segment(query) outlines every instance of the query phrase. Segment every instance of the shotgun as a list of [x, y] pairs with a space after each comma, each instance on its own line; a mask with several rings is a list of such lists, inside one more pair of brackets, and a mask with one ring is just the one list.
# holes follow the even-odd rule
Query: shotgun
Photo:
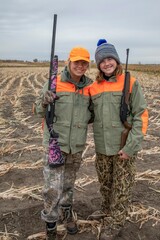
[[54, 99], [52, 103], [48, 104], [47, 110], [46, 113], [46, 122], [49, 132], [50, 136], [49, 140], [48, 157], [48, 163], [50, 167], [56, 167], [60, 166], [64, 164], [64, 160], [62, 155], [58, 141], [59, 134], [54, 131], [53, 126], [57, 119], [55, 113], [55, 105], [56, 101], [58, 98], [56, 94], [57, 75], [58, 71], [58, 56], [56, 55], [54, 55], [55, 43], [56, 31], [57, 15], [55, 14], [54, 13], [53, 28], [52, 42], [51, 51], [50, 66], [49, 79], [48, 90], [52, 91], [54, 94]]
[[127, 71], [128, 63], [129, 49], [126, 49], [126, 53], [127, 55], [126, 60], [125, 75], [124, 86], [121, 100], [120, 111], [120, 117], [121, 121], [123, 124], [125, 128], [121, 135], [121, 143], [120, 148], [121, 150], [124, 146], [126, 142], [129, 132], [130, 131], [132, 127], [127, 121], [127, 117], [129, 112], [128, 107], [129, 103], [130, 91], [130, 72]]

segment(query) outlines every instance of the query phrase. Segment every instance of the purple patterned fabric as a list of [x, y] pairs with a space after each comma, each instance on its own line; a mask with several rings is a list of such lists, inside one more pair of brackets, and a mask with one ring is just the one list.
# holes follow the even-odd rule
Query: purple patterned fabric
[[58, 139], [56, 138], [50, 138], [49, 143], [48, 159], [48, 163], [50, 167], [57, 167], [64, 164], [64, 159], [63, 157], [58, 143]]
[[50, 90], [56, 90], [56, 83], [57, 79], [58, 67], [58, 61], [57, 57], [54, 57], [52, 61], [52, 64], [53, 68], [52, 66], [51, 79], [51, 83]]

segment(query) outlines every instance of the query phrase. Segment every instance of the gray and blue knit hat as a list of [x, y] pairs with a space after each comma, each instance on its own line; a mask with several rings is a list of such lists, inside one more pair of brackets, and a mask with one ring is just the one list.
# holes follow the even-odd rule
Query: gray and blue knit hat
[[117, 63], [120, 64], [120, 59], [116, 50], [114, 46], [114, 45], [107, 43], [108, 42], [104, 39], [99, 39], [98, 43], [97, 44], [97, 48], [95, 52], [95, 59], [98, 69], [100, 64], [105, 58], [106, 58], [110, 57], [116, 60]]

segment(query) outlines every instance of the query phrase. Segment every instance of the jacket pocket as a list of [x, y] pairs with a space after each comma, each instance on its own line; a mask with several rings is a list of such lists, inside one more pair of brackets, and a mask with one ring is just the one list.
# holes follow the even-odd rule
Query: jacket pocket
[[100, 98], [102, 94], [101, 92], [100, 94], [98, 94], [94, 96], [92, 96], [92, 100], [95, 107], [96, 106], [101, 102], [101, 98]]
[[54, 131], [59, 134], [58, 141], [61, 147], [62, 146], [67, 146], [69, 143], [70, 127], [70, 123], [66, 121], [62, 122], [58, 122], [58, 123], [56, 122], [53, 126]]
[[57, 103], [64, 103], [62, 102], [66, 103], [68, 100], [69, 102], [69, 100], [71, 97], [71, 93], [69, 92], [58, 92], [57, 95], [59, 98], [56, 102]]
[[84, 146], [86, 142], [87, 132], [87, 125], [82, 123], [79, 123], [75, 125], [76, 129], [76, 133], [75, 131], [76, 134], [75, 139], [77, 139], [76, 144], [75, 144], [77, 147], [82, 146]]
[[113, 92], [111, 98], [111, 102], [115, 103], [119, 103], [120, 105], [121, 102], [122, 92]]
[[112, 121], [111, 126], [112, 124], [111, 139], [110, 137], [112, 145], [113, 146], [117, 146], [117, 145], [119, 146], [121, 142], [121, 136], [122, 132], [124, 129], [124, 128], [123, 124], [119, 121]]

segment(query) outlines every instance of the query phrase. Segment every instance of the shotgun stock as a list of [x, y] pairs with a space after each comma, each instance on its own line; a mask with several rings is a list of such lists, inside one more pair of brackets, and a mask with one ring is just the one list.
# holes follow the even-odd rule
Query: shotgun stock
[[125, 127], [125, 128], [122, 133], [121, 136], [121, 142], [120, 149], [121, 149], [125, 146], [126, 142], [129, 132], [132, 128], [132, 127], [127, 121], [123, 123]]

